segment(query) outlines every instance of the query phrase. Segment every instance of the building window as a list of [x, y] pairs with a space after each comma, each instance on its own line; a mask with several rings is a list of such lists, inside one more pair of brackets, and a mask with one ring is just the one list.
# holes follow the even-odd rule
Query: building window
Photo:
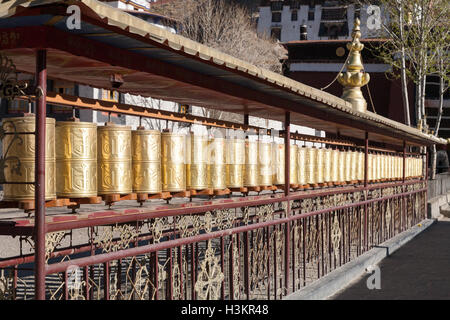
[[292, 1], [292, 3], [290, 5], [290, 9], [300, 9], [300, 2], [298, 1]]
[[117, 91], [102, 89], [102, 100], [107, 101], [115, 102], [119, 102], [119, 94]]
[[271, 4], [271, 11], [282, 11], [283, 5], [283, 1], [272, 1]]
[[281, 22], [281, 12], [273, 12], [272, 15], [272, 22]]
[[340, 37], [347, 37], [349, 32], [348, 27], [348, 25], [346, 21], [342, 22], [325, 22], [327, 23], [322, 22], [320, 25], [319, 32], [319, 37], [327, 37], [330, 39], [337, 39]]
[[271, 31], [271, 37], [276, 39], [280, 41], [281, 39], [281, 28], [272, 28]]
[[334, 8], [336, 7], [328, 8], [324, 7], [323, 9], [322, 7], [322, 13], [321, 20], [324, 21], [335, 21], [346, 20], [347, 18], [347, 9], [345, 8]]
[[[64, 81], [56, 80], [53, 83], [53, 91], [59, 94], [74, 95], [75, 93], [75, 87], [74, 83]], [[55, 114], [72, 114], [72, 107], [68, 106], [51, 105], [51, 112]]]
[[26, 100], [21, 100], [15, 99], [11, 101], [8, 101], [8, 107], [7, 112], [10, 114], [19, 114], [28, 113], [29, 109], [29, 102]]
[[298, 19], [298, 12], [297, 10], [293, 10], [291, 14], [291, 21], [297, 21]]
[[315, 18], [315, 13], [314, 9], [312, 9], [310, 8], [308, 12], [308, 21], [313, 21]]

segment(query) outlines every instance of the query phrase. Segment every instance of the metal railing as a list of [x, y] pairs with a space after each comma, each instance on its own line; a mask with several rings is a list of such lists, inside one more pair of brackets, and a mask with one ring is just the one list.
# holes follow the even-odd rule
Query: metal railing
[[[278, 299], [307, 285], [423, 220], [426, 215], [426, 183], [423, 179], [404, 182], [375, 184], [364, 187], [345, 187], [253, 197], [248, 200], [217, 204], [213, 201], [205, 205], [157, 211], [152, 215], [143, 215], [130, 221], [121, 220], [121, 223], [80, 221], [75, 225], [60, 223], [54, 225], [46, 236], [46, 286], [45, 295], [49, 299]], [[33, 272], [34, 254], [0, 260], [0, 299], [29, 299], [34, 297], [34, 283]], [[58, 248], [76, 230], [88, 230], [85, 243]], [[17, 241], [27, 242], [33, 247], [33, 238], [24, 236]]]

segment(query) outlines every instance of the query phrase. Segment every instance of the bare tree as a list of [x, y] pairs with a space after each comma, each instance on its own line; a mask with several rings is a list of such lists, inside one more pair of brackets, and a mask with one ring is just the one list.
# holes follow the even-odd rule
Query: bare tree
[[[152, 109], [160, 110], [173, 111], [177, 111], [178, 104], [177, 103], [165, 101], [160, 99], [148, 98], [140, 96], [126, 94], [127, 103], [134, 105], [137, 105]], [[141, 125], [147, 128], [155, 130], [162, 131], [166, 129], [173, 131], [186, 127], [189, 124], [178, 122], [149, 118], [143, 118]]]
[[[265, 35], [258, 36], [251, 13], [247, 8], [231, 0], [185, 0], [183, 1], [172, 1], [164, 5], [152, 6], [151, 9], [162, 14], [178, 20], [178, 32], [185, 37], [219, 50], [230, 55], [248, 62], [252, 64], [278, 73], [282, 73], [282, 64], [280, 60], [286, 55], [285, 49], [274, 40]], [[202, 112], [204, 116], [217, 119], [242, 120], [241, 116], [205, 107]]]
[[[381, 35], [389, 39], [374, 49], [376, 53], [386, 64], [392, 65], [391, 74], [400, 77], [402, 82], [402, 96], [404, 104], [405, 118], [408, 126], [409, 110], [407, 82], [411, 79], [416, 85], [416, 97], [415, 106], [417, 123], [426, 128], [425, 93], [426, 76], [434, 73], [438, 64], [437, 47], [443, 43], [449, 44], [449, 18], [448, 20], [450, 2], [446, 0], [379, 0], [378, 3], [381, 7], [383, 12], [381, 19]], [[446, 25], [446, 29], [441, 27]]]

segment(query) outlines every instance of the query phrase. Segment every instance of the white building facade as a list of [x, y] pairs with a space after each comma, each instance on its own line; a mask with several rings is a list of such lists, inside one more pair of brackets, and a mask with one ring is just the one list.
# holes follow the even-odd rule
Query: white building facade
[[306, 25], [308, 40], [350, 39], [355, 18], [359, 17], [361, 21], [361, 28], [362, 38], [366, 38], [375, 37], [379, 31], [373, 29], [371, 25], [367, 23], [369, 16], [373, 16], [374, 12], [369, 10], [367, 5], [361, 6], [354, 4], [345, 4], [340, 1], [310, 1], [315, 4], [304, 5], [305, 1], [262, 1], [259, 10], [259, 15], [257, 29], [259, 34], [265, 34], [273, 36], [282, 42], [286, 42], [300, 40], [301, 31], [299, 26]]

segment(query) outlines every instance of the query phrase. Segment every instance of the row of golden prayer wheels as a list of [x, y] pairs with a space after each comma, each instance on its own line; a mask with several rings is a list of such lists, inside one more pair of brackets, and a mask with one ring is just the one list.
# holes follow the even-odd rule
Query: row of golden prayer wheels
[[[79, 198], [113, 194], [176, 192], [191, 190], [236, 188], [281, 185], [285, 184], [285, 145], [270, 142], [217, 138], [209, 139], [205, 136], [191, 134], [187, 135], [151, 130], [133, 130], [129, 127], [110, 124], [99, 126], [93, 123], [71, 121], [57, 122], [51, 118], [46, 119], [46, 200], [58, 197]], [[294, 144], [290, 146], [290, 186], [313, 187], [354, 183], [364, 180], [364, 153], [358, 151], [298, 146]], [[34, 132], [35, 118], [31, 117], [10, 118], [3, 121], [6, 134], [3, 141], [3, 155], [6, 160], [5, 180], [9, 182], [34, 182], [34, 164], [35, 158], [34, 135], [26, 133]], [[372, 182], [400, 180], [403, 176], [403, 157], [394, 154], [368, 153], [368, 180]], [[34, 186], [30, 184], [4, 184], [4, 201], [34, 199]], [[406, 160], [406, 178], [422, 176], [422, 158], [409, 156]]]

